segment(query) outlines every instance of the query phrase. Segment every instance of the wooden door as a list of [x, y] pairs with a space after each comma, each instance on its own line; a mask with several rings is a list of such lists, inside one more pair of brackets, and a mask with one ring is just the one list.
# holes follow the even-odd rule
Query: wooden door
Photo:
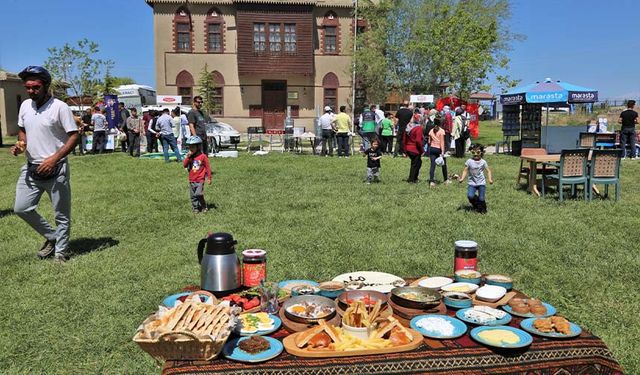
[[263, 81], [262, 86], [263, 126], [265, 130], [272, 129], [284, 129], [284, 120], [286, 115], [287, 93], [287, 81]]

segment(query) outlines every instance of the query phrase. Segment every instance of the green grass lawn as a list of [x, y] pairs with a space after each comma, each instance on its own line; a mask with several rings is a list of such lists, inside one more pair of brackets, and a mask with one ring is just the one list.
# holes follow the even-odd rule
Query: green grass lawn
[[[12, 212], [15, 182], [24, 159], [11, 157], [6, 147], [0, 150], [0, 270], [2, 306], [0, 310], [0, 373], [129, 374], [159, 373], [154, 361], [131, 341], [137, 326], [155, 309], [165, 296], [180, 291], [183, 286], [200, 282], [196, 251], [197, 242], [209, 231], [228, 231], [239, 241], [238, 249], [261, 248], [268, 250], [268, 279], [309, 278], [323, 281], [345, 272], [373, 269], [403, 276], [443, 275], [452, 274], [454, 240], [471, 239], [480, 243], [480, 271], [512, 275], [517, 289], [555, 305], [562, 314], [604, 339], [629, 374], [640, 373], [640, 320], [638, 316], [640, 275], [638, 228], [640, 212], [640, 162], [624, 162], [622, 170], [622, 200], [570, 201], [561, 204], [555, 199], [536, 199], [514, 185], [520, 159], [506, 155], [486, 156], [497, 182], [488, 188], [488, 214], [480, 215], [466, 211], [465, 184], [441, 185], [430, 189], [425, 182], [414, 186], [402, 181], [408, 175], [409, 159], [382, 159], [382, 184], [363, 185], [366, 161], [361, 157], [342, 159], [273, 153], [260, 158], [242, 153], [239, 159], [212, 159], [214, 183], [206, 188], [206, 199], [218, 207], [206, 214], [192, 215], [185, 171], [176, 164], [165, 164], [160, 160], [139, 160], [120, 154], [71, 158], [73, 199], [72, 260], [63, 266], [34, 258], [43, 240]], [[49, 218], [53, 217], [48, 197], [43, 198], [40, 211]], [[449, 171], [460, 172], [463, 161], [450, 159]], [[424, 163], [420, 179], [427, 180], [428, 163]]]

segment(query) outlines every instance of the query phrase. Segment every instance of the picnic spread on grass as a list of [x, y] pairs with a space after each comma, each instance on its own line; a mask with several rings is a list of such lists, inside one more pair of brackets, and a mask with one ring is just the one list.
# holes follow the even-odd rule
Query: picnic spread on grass
[[423, 276], [419, 278], [404, 278], [377, 271], [352, 272], [336, 276], [329, 281], [291, 280], [267, 282], [266, 251], [252, 249], [243, 252], [243, 266], [235, 254], [235, 240], [227, 233], [213, 233], [202, 241], [198, 251], [201, 265], [201, 285], [186, 286], [183, 292], [167, 297], [157, 311], [144, 320], [133, 338], [136, 343], [159, 362], [165, 361], [163, 369], [164, 374], [308, 374], [347, 373], [370, 374], [406, 373], [444, 374], [453, 372], [471, 374], [587, 373], [592, 374], [622, 374], [622, 369], [602, 340], [567, 319], [552, 304], [514, 289], [514, 279], [507, 275], [485, 274], [479, 272], [476, 243], [472, 241], [456, 241], [453, 277]]

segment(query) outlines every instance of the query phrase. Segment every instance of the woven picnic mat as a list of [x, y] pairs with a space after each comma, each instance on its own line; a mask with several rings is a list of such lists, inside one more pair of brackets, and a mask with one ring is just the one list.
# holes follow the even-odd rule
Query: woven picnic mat
[[[571, 374], [592, 375], [596, 374], [609, 375], [624, 374], [621, 367], [603, 341], [585, 330], [579, 337], [571, 339], [548, 339], [533, 335], [534, 341], [529, 347], [518, 350], [499, 350], [486, 347], [476, 342], [467, 334], [457, 339], [451, 340], [424, 339], [422, 346], [415, 350], [408, 352], [369, 356], [330, 358], [302, 358], [291, 355], [285, 351], [279, 356], [267, 362], [251, 364], [235, 362], [222, 357], [206, 362], [180, 361], [168, 361], [163, 368], [163, 374], [186, 374], [289, 375], [378, 374], [429, 374], [434, 375], [453, 374], [468, 375], [491, 374], [510, 374], [542, 375]], [[284, 328], [269, 336], [281, 339], [290, 334]], [[509, 325], [518, 328], [522, 319], [515, 316]], [[448, 315], [454, 315], [456, 311], [448, 310]]]

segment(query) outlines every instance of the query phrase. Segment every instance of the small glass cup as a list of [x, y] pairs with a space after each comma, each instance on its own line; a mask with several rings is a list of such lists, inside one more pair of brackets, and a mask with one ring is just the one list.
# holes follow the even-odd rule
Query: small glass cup
[[266, 282], [261, 284], [260, 288], [261, 296], [261, 311], [271, 314], [277, 314], [279, 305], [278, 302], [278, 294], [279, 288], [277, 283], [273, 282]]

